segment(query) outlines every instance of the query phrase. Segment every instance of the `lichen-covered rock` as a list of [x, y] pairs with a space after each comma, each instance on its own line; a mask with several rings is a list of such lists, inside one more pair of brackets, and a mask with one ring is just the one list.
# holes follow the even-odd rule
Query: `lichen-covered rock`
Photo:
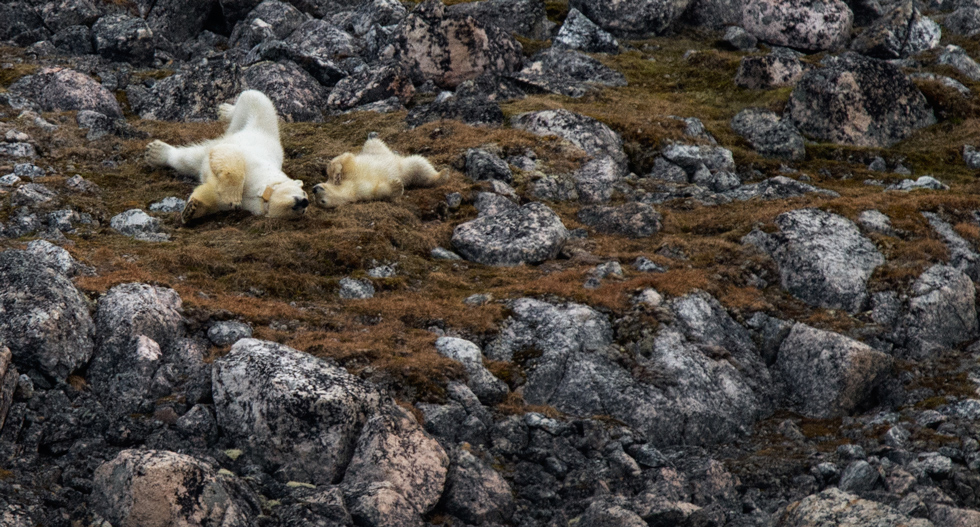
[[0, 5], [0, 19], [5, 21], [0, 27], [0, 40], [11, 41], [20, 46], [26, 46], [43, 39], [50, 33], [43, 21], [29, 2], [6, 2]]
[[951, 13], [943, 20], [943, 24], [951, 33], [968, 37], [973, 37], [980, 32], [980, 6], [974, 5], [967, 3]]
[[486, 26], [470, 16], [448, 14], [442, 4], [436, 0], [427, 0], [410, 13], [397, 27], [390, 38], [391, 45], [382, 53], [385, 58], [393, 58], [406, 66], [417, 77], [434, 81], [438, 86], [449, 89], [454, 88], [463, 81], [476, 78], [485, 73], [510, 73], [519, 68], [522, 62], [521, 45], [507, 32], [491, 25]]
[[612, 35], [602, 29], [576, 9], [572, 8], [554, 39], [553, 47], [557, 48], [574, 49], [592, 53], [619, 53], [619, 43]]
[[570, 0], [569, 7], [576, 9], [605, 30], [618, 37], [638, 39], [646, 38], [663, 33], [673, 22], [679, 18], [689, 4], [689, 0], [620, 0], [616, 1], [590, 0]]
[[64, 380], [73, 372], [87, 364], [93, 353], [95, 327], [84, 298], [65, 275], [49, 267], [43, 260], [28, 252], [8, 249], [0, 254], [0, 339], [12, 352], [14, 362], [24, 370], [34, 368], [55, 379]]
[[175, 74], [156, 82], [150, 89], [139, 85], [130, 85], [126, 90], [128, 98], [135, 112], [143, 119], [178, 121], [190, 121], [213, 120], [217, 118], [217, 109], [220, 104], [233, 101], [244, 88], [240, 67], [223, 55], [216, 55], [183, 66]]
[[334, 110], [346, 110], [369, 103], [385, 100], [392, 97], [397, 97], [403, 104], [409, 102], [413, 97], [415, 90], [407, 71], [402, 65], [395, 63], [385, 63], [374, 67], [368, 67], [339, 81], [330, 93], [327, 99], [327, 105]]
[[738, 134], [747, 140], [758, 153], [765, 157], [799, 161], [805, 157], [805, 145], [804, 138], [792, 124], [782, 119], [774, 112], [764, 109], [745, 109], [735, 116], [730, 123], [731, 128]]
[[491, 405], [501, 402], [509, 391], [507, 384], [495, 377], [483, 364], [483, 354], [477, 345], [467, 340], [450, 337], [440, 337], [435, 344], [436, 350], [443, 356], [460, 362], [466, 370], [468, 376], [467, 385], [484, 404]]
[[154, 33], [143, 19], [120, 14], [111, 14], [101, 17], [92, 27], [92, 36], [95, 49], [98, 54], [110, 60], [140, 64], [149, 64], [154, 59], [155, 41]]
[[617, 234], [635, 238], [652, 236], [661, 230], [662, 223], [662, 217], [654, 208], [649, 205], [637, 202], [632, 202], [618, 207], [593, 206], [589, 207], [584, 207], [579, 211], [578, 218], [581, 222], [592, 227], [597, 231], [608, 234]]
[[255, 53], [265, 60], [279, 61], [283, 59], [293, 61], [304, 69], [323, 86], [332, 87], [349, 74], [341, 64], [344, 59], [357, 56], [357, 49], [352, 36], [336, 27], [318, 19], [306, 21], [284, 40], [274, 40], [263, 43], [249, 54]]
[[507, 163], [496, 155], [485, 150], [479, 149], [469, 149], [466, 153], [465, 169], [468, 177], [476, 181], [487, 180], [496, 180], [510, 183], [513, 179], [513, 174]]
[[288, 122], [322, 122], [322, 108], [326, 105], [327, 97], [326, 91], [311, 75], [292, 62], [261, 62], [247, 68], [243, 74], [244, 83], [248, 88], [258, 90], [268, 95], [276, 107], [278, 115]]
[[457, 226], [454, 230], [452, 238], [452, 245], [465, 259], [486, 265], [505, 266], [514, 266], [522, 264], [537, 264], [556, 257], [568, 239], [568, 232], [558, 215], [545, 205], [537, 202], [533, 202], [516, 209], [492, 216], [485, 216]]
[[231, 345], [239, 340], [252, 337], [252, 329], [250, 325], [243, 322], [231, 321], [222, 321], [214, 323], [208, 330], [207, 335], [209, 340], [217, 346], [224, 346]]
[[511, 120], [513, 126], [540, 136], [557, 135], [583, 150], [593, 158], [608, 157], [612, 158], [618, 166], [625, 168], [627, 160], [623, 148], [622, 138], [608, 126], [592, 118], [565, 110], [547, 110], [516, 115]]
[[701, 146], [672, 143], [663, 148], [662, 155], [668, 161], [684, 169], [689, 176], [693, 176], [702, 166], [712, 172], [721, 171], [735, 171], [735, 165], [732, 152], [724, 147], [716, 146]]
[[57, 197], [55, 192], [43, 185], [36, 183], [28, 183], [19, 187], [10, 194], [10, 205], [13, 207], [33, 207], [50, 202]]
[[340, 284], [339, 296], [344, 299], [364, 299], [373, 298], [375, 293], [375, 289], [371, 282], [367, 280], [359, 280], [346, 277], [340, 280]]
[[601, 87], [618, 87], [628, 85], [623, 75], [589, 56], [574, 50], [552, 47], [541, 51], [529, 59], [522, 70], [511, 75], [512, 78], [544, 91], [575, 97], [580, 97], [586, 94], [589, 90]]
[[797, 322], [781, 344], [775, 366], [789, 390], [790, 403], [806, 416], [816, 418], [829, 418], [847, 415], [858, 409], [869, 400], [875, 387], [885, 380], [894, 362], [891, 357], [862, 343], [832, 332], [819, 330]]
[[396, 527], [404, 525], [420, 525], [423, 516], [435, 506], [443, 492], [450, 459], [437, 441], [423, 431], [417, 422], [397, 405], [388, 404], [365, 423], [341, 485], [355, 522], [359, 525]]
[[526, 38], [538, 40], [548, 40], [551, 36], [551, 31], [554, 24], [548, 20], [544, 3], [533, 0], [486, 0], [484, 1], [458, 3], [447, 7], [447, 12], [451, 14], [470, 16], [483, 23], [493, 25], [507, 32], [514, 33]]
[[802, 133], [817, 139], [847, 145], [885, 147], [890, 146], [907, 137], [918, 129], [936, 123], [935, 117], [924, 96], [900, 69], [890, 63], [850, 53], [827, 61], [827, 66], [806, 73], [793, 91], [784, 116], [788, 115]]
[[851, 44], [851, 49], [865, 55], [882, 59], [892, 59], [912, 57], [920, 53], [934, 48], [939, 45], [941, 30], [938, 24], [924, 15], [910, 2], [899, 2], [892, 10], [886, 13], [860, 34]]
[[[723, 28], [727, 26], [732, 27], [742, 24], [743, 0], [691, 0], [687, 8], [682, 15], [682, 21], [691, 25], [717, 29]], [[752, 48], [756, 47], [753, 42]]]
[[18, 384], [21, 376], [13, 364], [12, 353], [6, 346], [0, 346], [0, 429], [2, 429], [10, 408], [13, 402], [15, 390], [17, 390]]
[[622, 179], [622, 170], [611, 157], [602, 157], [588, 162], [572, 174], [578, 196], [582, 203], [599, 203], [609, 201], [612, 197], [615, 185]]
[[965, 273], [947, 265], [934, 265], [925, 271], [914, 283], [909, 294], [908, 312], [902, 323], [907, 340], [906, 346], [908, 357], [919, 360], [926, 359], [940, 351], [975, 338], [978, 333], [978, 323], [975, 302], [976, 293], [973, 283]]
[[66, 276], [72, 276], [76, 274], [85, 267], [74, 259], [66, 250], [45, 240], [34, 240], [28, 244], [26, 251], [36, 256], [49, 267]]
[[734, 79], [735, 84], [741, 87], [751, 89], [769, 89], [779, 87], [795, 85], [804, 74], [803, 64], [798, 57], [792, 54], [782, 53], [774, 53], [764, 56], [748, 56], [741, 59], [739, 68]]
[[938, 64], [950, 66], [968, 78], [975, 81], [980, 81], [980, 65], [961, 47], [954, 45], [947, 45], [940, 54], [937, 60]]
[[68, 55], [85, 55], [94, 53], [91, 30], [88, 26], [80, 25], [69, 26], [60, 30], [52, 36], [51, 41], [61, 53]]
[[771, 44], [809, 51], [836, 50], [845, 47], [849, 39], [853, 21], [853, 14], [845, 2], [838, 0], [747, 0], [744, 8], [742, 22], [745, 29], [761, 40]]
[[149, 13], [145, 18], [148, 26], [157, 37], [162, 37], [174, 43], [179, 43], [195, 38], [203, 29], [208, 16], [219, 0], [155, 0]]
[[268, 38], [283, 39], [287, 37], [307, 21], [307, 17], [292, 5], [274, 0], [264, 0], [252, 9], [244, 19], [236, 24], [229, 39], [229, 45], [249, 49]]
[[162, 223], [160, 219], [152, 217], [140, 209], [131, 209], [110, 218], [110, 226], [121, 234], [145, 241], [165, 241], [169, 239], [169, 235], [165, 233], [161, 232], [162, 227]]
[[960, 236], [952, 225], [944, 220], [937, 214], [929, 212], [921, 213], [928, 221], [930, 225], [943, 239], [950, 253], [949, 264], [953, 267], [963, 272], [975, 282], [980, 282], [980, 256], [969, 241]]
[[800, 209], [780, 214], [775, 221], [781, 232], [771, 235], [758, 232], [761, 248], [770, 254], [778, 265], [782, 287], [801, 300], [815, 306], [856, 312], [862, 309], [867, 297], [866, 284], [875, 268], [884, 263], [884, 258], [871, 241], [864, 237], [851, 221], [841, 216], [816, 209]]
[[504, 120], [504, 115], [498, 103], [482, 97], [469, 97], [453, 96], [439, 99], [430, 104], [424, 105], [417, 105], [406, 115], [406, 123], [411, 127], [416, 127], [429, 122], [440, 120], [458, 120], [473, 126], [493, 126], [502, 124]]
[[245, 527], [252, 525], [261, 512], [259, 500], [245, 484], [232, 475], [219, 472], [208, 463], [187, 455], [161, 450], [125, 450], [96, 470], [93, 485], [93, 509], [113, 525], [151, 527], [163, 527], [177, 525], [196, 527], [219, 525], [230, 527]]
[[212, 380], [217, 421], [224, 434], [252, 460], [283, 481], [293, 480], [315, 484], [328, 484], [340, 478], [351, 460], [361, 428], [380, 407], [380, 395], [365, 383], [338, 367], [330, 365], [312, 356], [278, 344], [251, 339], [241, 339], [233, 346], [229, 354], [215, 361]]
[[447, 478], [444, 496], [446, 511], [470, 524], [481, 525], [493, 522], [498, 523], [509, 521], [515, 508], [511, 487], [500, 475], [483, 461], [466, 450], [453, 451], [452, 460]]
[[863, 525], [879, 527], [933, 527], [932, 523], [924, 519], [911, 517], [889, 506], [860, 498], [856, 495], [847, 493], [835, 487], [831, 487], [821, 492], [807, 497], [802, 500], [792, 503], [776, 514], [773, 523], [775, 527], [826, 527], [848, 525]]
[[113, 95], [99, 83], [90, 77], [72, 69], [54, 68], [44, 68], [34, 75], [23, 77], [9, 87], [10, 92], [33, 102], [43, 111], [57, 111], [92, 110], [118, 119], [123, 116], [121, 108]]

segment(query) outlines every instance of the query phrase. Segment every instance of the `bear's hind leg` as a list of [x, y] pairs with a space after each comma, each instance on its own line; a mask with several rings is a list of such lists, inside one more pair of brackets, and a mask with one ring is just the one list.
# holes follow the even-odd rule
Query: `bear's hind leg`
[[363, 146], [361, 151], [361, 155], [372, 155], [393, 156], [395, 155], [384, 142], [376, 138], [371, 138], [366, 141]]
[[274, 105], [268, 97], [260, 91], [252, 90], [246, 90], [240, 94], [230, 114], [229, 125], [225, 135], [230, 135], [249, 127], [256, 128], [273, 137], [278, 141], [279, 137], [278, 119]]
[[232, 117], [235, 107], [234, 105], [226, 103], [222, 103], [218, 109], [218, 120], [221, 122], [226, 122], [231, 123]]
[[401, 163], [400, 170], [401, 179], [407, 188], [420, 187], [433, 187], [438, 186], [448, 181], [449, 175], [448, 170], [437, 171], [428, 160], [421, 156], [416, 155], [405, 158]]
[[181, 222], [185, 224], [218, 211], [219, 209], [217, 205], [218, 201], [217, 196], [212, 186], [207, 184], [200, 184], [193, 192], [187, 202], [181, 214]]
[[215, 206], [222, 210], [236, 209], [241, 207], [243, 196], [246, 170], [244, 158], [236, 147], [229, 145], [218, 145], [211, 150], [209, 157], [209, 164], [210, 172], [205, 183], [213, 187], [216, 199]]

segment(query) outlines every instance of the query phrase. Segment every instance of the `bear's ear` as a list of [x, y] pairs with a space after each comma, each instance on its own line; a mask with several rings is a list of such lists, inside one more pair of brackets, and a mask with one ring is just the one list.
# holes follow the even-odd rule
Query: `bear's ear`
[[297, 181], [298, 187], [301, 188], [304, 186], [304, 182], [301, 180], [294, 180]]

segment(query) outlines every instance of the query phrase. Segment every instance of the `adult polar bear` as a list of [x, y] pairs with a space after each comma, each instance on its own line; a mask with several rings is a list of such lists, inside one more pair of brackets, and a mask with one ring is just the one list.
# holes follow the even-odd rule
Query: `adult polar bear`
[[181, 215], [183, 223], [220, 211], [244, 209], [256, 215], [265, 215], [275, 218], [295, 218], [303, 215], [309, 204], [308, 196], [302, 189], [303, 182], [289, 178], [282, 170], [283, 150], [280, 141], [278, 119], [274, 106], [267, 96], [256, 90], [248, 90], [241, 93], [234, 105], [222, 104], [219, 109], [219, 120], [228, 122], [227, 131], [219, 138], [183, 147], [174, 147], [156, 139], [147, 146], [147, 162], [154, 166], [167, 166], [185, 175], [197, 176], [200, 182], [191, 195]]
[[376, 138], [370, 138], [364, 144], [359, 154], [345, 153], [333, 158], [328, 166], [328, 182], [313, 186], [314, 203], [322, 208], [330, 209], [358, 201], [394, 199], [402, 195], [405, 188], [438, 186], [448, 180], [448, 170], [437, 171], [427, 159], [418, 155], [402, 156], [390, 150], [384, 142]]

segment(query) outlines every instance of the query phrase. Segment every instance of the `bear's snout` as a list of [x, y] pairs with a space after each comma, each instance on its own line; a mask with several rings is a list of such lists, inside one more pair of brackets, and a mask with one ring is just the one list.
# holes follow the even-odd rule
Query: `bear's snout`
[[301, 198], [297, 197], [294, 197], [294, 202], [293, 210], [298, 211], [307, 208], [309, 205], [309, 200], [305, 197]]

